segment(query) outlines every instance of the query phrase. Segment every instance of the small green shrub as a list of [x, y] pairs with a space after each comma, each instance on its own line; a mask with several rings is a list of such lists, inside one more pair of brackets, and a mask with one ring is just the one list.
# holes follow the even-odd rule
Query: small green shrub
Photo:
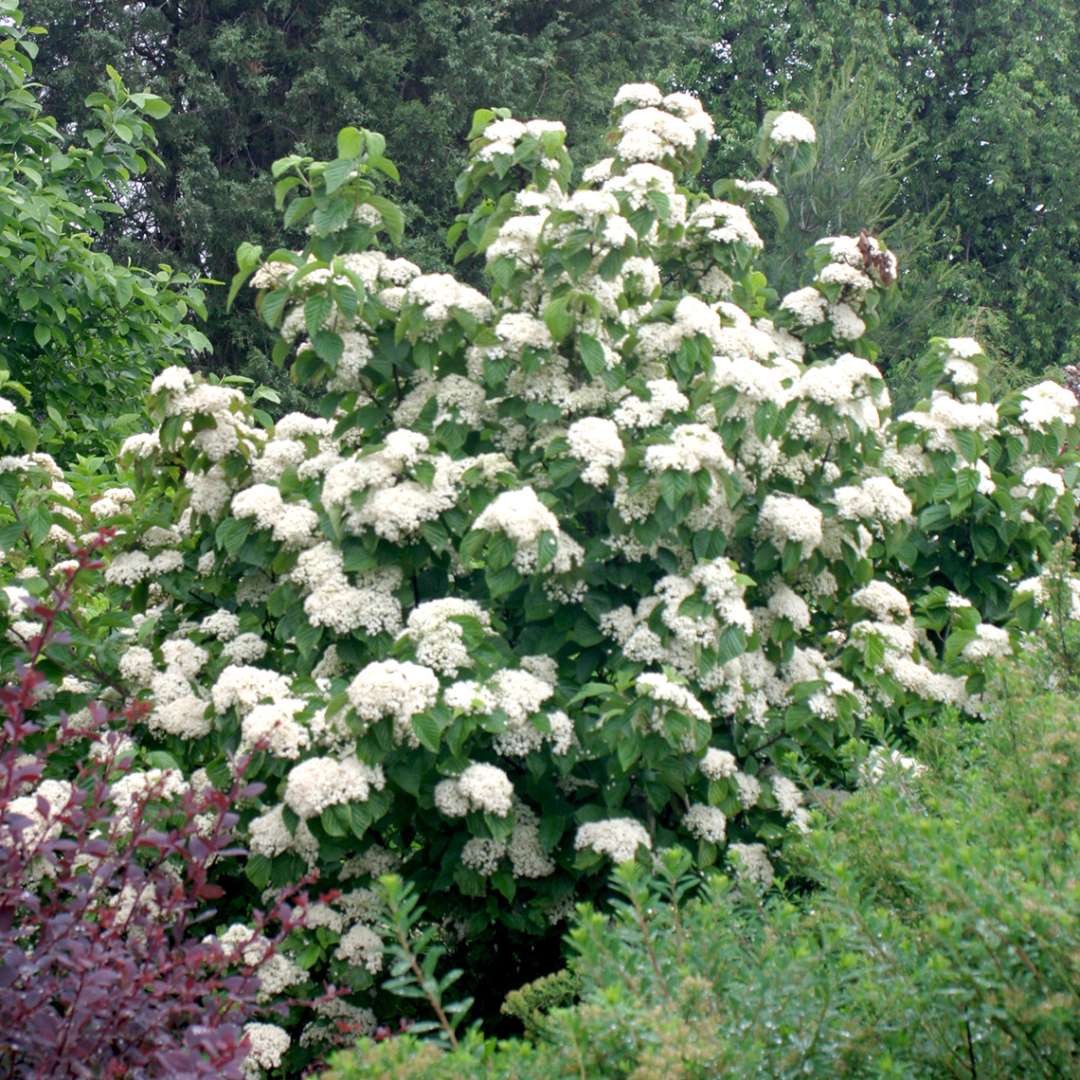
[[681, 908], [664, 899], [690, 862], [683, 853], [665, 853], [659, 874], [651, 882], [640, 865], [625, 864], [612, 877], [623, 900], [610, 920], [583, 906], [570, 939], [577, 954], [570, 973], [580, 980], [580, 1003], [528, 1019], [534, 1041], [493, 1042], [472, 1031], [450, 1055], [407, 1036], [338, 1056], [328, 1077], [341, 1080], [376, 1078], [571, 1077], [698, 1078], [768, 1076], [1058, 1077], [1076, 1075], [1080, 1062], [1080, 881], [1077, 875], [1080, 761], [1080, 711], [1069, 697], [1036, 694], [1032, 674], [1014, 669], [998, 699], [998, 715], [981, 729], [947, 721], [924, 731], [918, 745], [923, 762], [883, 764], [874, 783], [842, 804], [831, 824], [789, 844], [789, 856], [816, 886], [809, 894], [768, 900], [716, 874]]

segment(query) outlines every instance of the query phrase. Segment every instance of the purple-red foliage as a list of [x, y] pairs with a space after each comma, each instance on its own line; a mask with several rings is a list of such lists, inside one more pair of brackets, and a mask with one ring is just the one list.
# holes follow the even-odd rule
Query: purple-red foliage
[[[63, 613], [69, 609], [80, 572], [98, 568], [97, 554], [108, 538], [72, 553], [79, 565], [68, 570], [49, 601], [31, 609], [42, 626], [0, 691], [0, 1063], [0, 1077], [94, 1077], [240, 1078], [247, 1050], [242, 1024], [267, 1008], [256, 1004], [258, 979], [249, 967], [236, 974], [235, 959], [197, 931], [221, 890], [209, 877], [213, 862], [240, 854], [230, 843], [237, 817], [230, 807], [259, 789], [238, 780], [232, 791], [188, 791], [166, 815], [156, 805], [152, 789], [119, 821], [109, 802], [110, 783], [127, 767], [118, 758], [118, 721], [132, 722], [135, 712], [120, 716], [97, 704], [91, 708], [92, 728], [42, 720], [45, 677], [39, 667], [49, 645], [64, 641]], [[87, 738], [98, 741], [103, 752], [79, 767], [65, 806], [36, 800], [37, 820], [11, 804], [37, 787], [53, 754]], [[294, 925], [293, 911], [281, 903], [252, 930], [274, 944]], [[271, 916], [279, 928], [276, 936], [264, 931]], [[141, 898], [137, 903], [117, 902], [120, 896]]]

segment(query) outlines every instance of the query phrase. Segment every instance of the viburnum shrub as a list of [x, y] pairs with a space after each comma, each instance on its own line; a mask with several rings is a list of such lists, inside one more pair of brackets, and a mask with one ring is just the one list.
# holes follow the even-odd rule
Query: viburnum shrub
[[5, 659], [0, 697], [0, 994], [0, 1075], [7, 1077], [244, 1077], [281, 1061], [290, 1041], [284, 1029], [258, 1018], [282, 1011], [268, 1000], [261, 976], [282, 965], [276, 944], [295, 922], [291, 909], [275, 903], [278, 932], [261, 933], [269, 920], [259, 916], [225, 941], [196, 931], [224, 890], [213, 879], [242, 852], [234, 847], [235, 801], [257, 795], [261, 787], [238, 779], [227, 793], [168, 768], [136, 769], [139, 752], [128, 732], [148, 706], [131, 701], [121, 713], [96, 700], [70, 712], [64, 705], [90, 694], [96, 672], [80, 679], [78, 648], [69, 648], [75, 598], [102, 564], [98, 558], [107, 541], [105, 534], [74, 550], [43, 600], [7, 585], [5, 607], [17, 609], [17, 620], [4, 619], [6, 640], [23, 654], [12, 664]]
[[[102, 645], [101, 656], [150, 700], [139, 744], [226, 788], [238, 754], [266, 791], [240, 808], [249, 857], [235, 903], [316, 869], [331, 896], [287, 943], [300, 977], [327, 977], [355, 992], [302, 1031], [306, 1046], [319, 1042], [336, 1020], [370, 1027], [384, 961], [373, 880], [395, 870], [474, 976], [518, 963], [510, 942], [551, 933], [576, 900], [601, 893], [610, 864], [681, 843], [702, 868], [720, 859], [767, 885], [784, 831], [810, 827], [808, 792], [855, 782], [861, 737], [871, 730], [901, 738], [906, 723], [946, 707], [977, 713], [985, 662], [1009, 652], [1008, 603], [1022, 578], [1034, 603], [1044, 550], [1072, 527], [1074, 398], [1048, 381], [993, 405], [987, 398], [978, 345], [966, 339], [933, 341], [925, 363], [935, 388], [918, 409], [894, 420], [871, 338], [880, 296], [899, 272], [891, 253], [869, 235], [824, 238], [814, 248], [814, 280], [780, 299], [754, 265], [762, 244], [751, 213], [782, 198], [767, 179], [721, 181], [711, 196], [692, 188], [713, 128], [694, 97], [636, 84], [617, 93], [611, 157], [586, 169], [576, 187], [561, 124], [482, 110], [474, 118], [470, 162], [457, 187], [465, 210], [449, 234], [459, 257], [482, 261], [487, 292], [377, 251], [381, 236], [400, 237], [403, 217], [381, 188], [396, 176], [379, 134], [344, 128], [335, 161], [288, 157], [274, 167], [286, 228], [308, 230], [302, 251], [242, 246], [234, 294], [250, 278], [297, 382], [324, 391], [318, 415], [290, 414], [269, 426], [237, 390], [173, 366], [153, 381], [150, 406], [157, 428], [124, 444], [132, 489], [94, 512], [125, 533], [105, 576], [136, 615], [134, 635]], [[814, 130], [802, 116], [767, 115], [758, 148], [764, 175], [812, 162]]]

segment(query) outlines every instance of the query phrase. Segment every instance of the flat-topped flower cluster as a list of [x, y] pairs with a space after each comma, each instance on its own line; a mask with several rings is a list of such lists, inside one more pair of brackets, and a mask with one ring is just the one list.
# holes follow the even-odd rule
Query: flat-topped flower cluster
[[[813, 281], [777, 301], [753, 267], [763, 242], [751, 212], [773, 185], [733, 184], [729, 202], [692, 188], [713, 126], [692, 97], [635, 84], [618, 92], [611, 157], [590, 167], [575, 190], [562, 125], [478, 113], [453, 243], [485, 263], [488, 293], [373, 249], [379, 231], [393, 232], [395, 208], [374, 191], [379, 152], [358, 151], [352, 177], [332, 188], [326, 164], [290, 158], [295, 198], [309, 198], [310, 244], [253, 263], [263, 316], [280, 329], [298, 381], [326, 389], [319, 415], [290, 414], [266, 428], [240, 392], [170, 367], [151, 387], [157, 429], [124, 444], [134, 498], [113, 496], [105, 518], [126, 531], [106, 577], [140, 613], [113, 644], [123, 679], [151, 699], [145, 746], [170, 753], [183, 775], [227, 775], [234, 754], [254, 750], [265, 793], [244, 812], [255, 889], [318, 869], [321, 885], [351, 894], [391, 867], [426, 885], [429, 912], [478, 944], [504, 925], [541, 934], [602, 885], [605, 862], [683, 843], [703, 867], [721, 859], [760, 884], [773, 880], [771, 857], [788, 828], [812, 828], [812, 787], [854, 785], [849, 752], [875, 717], [899, 740], [907, 723], [945, 706], [977, 714], [986, 660], [1008, 654], [1010, 607], [1030, 619], [1048, 544], [1071, 528], [1076, 471], [1067, 450], [1076, 401], [1052, 382], [990, 402], [977, 343], [936, 339], [925, 356], [926, 400], [895, 418], [871, 339], [879, 293], [897, 277], [896, 261], [874, 238], [829, 237], [815, 245]], [[359, 1010], [381, 961], [360, 917], [340, 915], [322, 926], [320, 965], [354, 989]], [[788, 112], [769, 120], [766, 154], [812, 151], [813, 126]]]

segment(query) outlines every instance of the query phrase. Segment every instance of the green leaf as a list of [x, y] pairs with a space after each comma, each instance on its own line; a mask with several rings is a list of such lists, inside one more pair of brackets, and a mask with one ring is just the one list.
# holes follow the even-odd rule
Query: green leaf
[[978, 455], [978, 438], [976, 434], [969, 430], [958, 429], [953, 431], [952, 434], [957, 446], [964, 458], [971, 462], [977, 461]]
[[251, 532], [252, 523], [250, 519], [239, 519], [230, 517], [223, 520], [217, 527], [215, 531], [215, 542], [218, 547], [223, 547], [230, 556], [236, 556]]
[[485, 575], [485, 579], [490, 595], [493, 600], [509, 594], [520, 585], [522, 580], [520, 575], [512, 565], [504, 568], [494, 573], [490, 572]]
[[260, 854], [249, 855], [245, 865], [245, 875], [255, 888], [261, 890], [266, 888], [270, 884], [271, 870], [271, 860], [265, 856]]
[[267, 324], [272, 327], [276, 327], [279, 323], [290, 294], [287, 289], [277, 288], [261, 297], [258, 306], [260, 313]]
[[376, 195], [370, 195], [367, 199], [368, 203], [378, 210], [389, 235], [393, 243], [400, 244], [404, 238], [405, 222], [403, 213], [399, 207], [389, 199]]
[[355, 160], [339, 159], [330, 163], [323, 172], [322, 176], [326, 191], [328, 195], [335, 194], [354, 174], [357, 168]]
[[143, 99], [141, 107], [143, 111], [154, 119], [161, 119], [168, 115], [171, 110], [169, 103], [156, 95], [148, 94], [137, 95]]
[[304, 306], [304, 316], [306, 328], [309, 335], [314, 336], [322, 327], [332, 310], [333, 302], [328, 293], [318, 292], [309, 297]]
[[556, 535], [549, 530], [543, 530], [538, 538], [537, 544], [538, 554], [538, 569], [542, 571], [551, 564], [558, 552], [558, 541]]
[[312, 337], [312, 344], [318, 357], [335, 369], [344, 351], [344, 341], [337, 333], [325, 330], [320, 330]]
[[286, 229], [292, 228], [298, 224], [302, 218], [312, 211], [315, 206], [315, 200], [310, 196], [302, 196], [291, 201], [285, 212], [283, 219], [283, 224]]
[[593, 336], [586, 334], [581, 334], [578, 338], [578, 349], [583, 363], [590, 375], [598, 378], [607, 368], [604, 352], [600, 343]]
[[[404, 761], [398, 763], [388, 769], [388, 774], [392, 782], [402, 790], [415, 797], [419, 795], [424, 769], [424, 763], [421, 755], [413, 753]], [[414, 728], [419, 717], [415, 715], [412, 719]]]
[[431, 713], [426, 712], [413, 715], [411, 723], [413, 729], [420, 741], [422, 746], [433, 753], [437, 753], [441, 739], [442, 729], [437, 719]]
[[[346, 830], [342, 825], [337, 814], [338, 806], [329, 806], [321, 812], [320, 819], [320, 824], [328, 836], [336, 838], [340, 838], [346, 836]], [[345, 807], [346, 811], [349, 807]]]
[[569, 819], [561, 815], [549, 812], [545, 812], [542, 816], [539, 827], [539, 837], [541, 845], [545, 852], [550, 852], [556, 846], [566, 830]]
[[157, 750], [159, 751], [151, 751], [147, 756], [147, 762], [151, 767], [164, 770], [180, 770], [180, 765], [172, 755], [165, 751]]
[[716, 663], [722, 665], [739, 656], [745, 651], [747, 642], [745, 633], [740, 627], [733, 625], [728, 625], [719, 636], [716, 649]]
[[363, 150], [363, 135], [360, 130], [352, 126], [346, 126], [339, 131], [337, 138], [337, 150], [339, 158], [358, 158]]
[[616, 746], [616, 751], [620, 767], [624, 772], [628, 771], [641, 755], [641, 745], [640, 736], [635, 731], [626, 731], [621, 735]]
[[563, 340], [573, 331], [575, 320], [568, 308], [568, 302], [566, 297], [560, 297], [550, 301], [545, 307], [543, 315], [544, 322], [556, 343]]

